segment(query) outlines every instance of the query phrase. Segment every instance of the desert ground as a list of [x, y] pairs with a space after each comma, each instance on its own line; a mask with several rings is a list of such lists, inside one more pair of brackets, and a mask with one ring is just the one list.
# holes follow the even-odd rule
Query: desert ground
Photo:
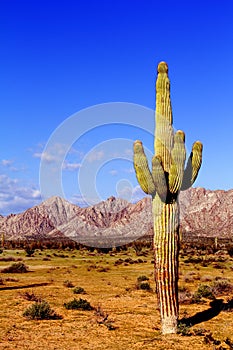
[[[180, 272], [179, 285], [180, 313], [179, 334], [163, 336], [160, 331], [160, 318], [155, 290], [153, 256], [153, 250], [147, 246], [136, 250], [133, 245], [124, 250], [113, 250], [106, 253], [85, 249], [36, 249], [32, 256], [27, 256], [25, 249], [4, 249], [0, 255], [0, 289], [1, 297], [0, 320], [0, 349], [83, 350], [90, 349], [95, 350], [168, 349], [233, 349], [233, 259], [226, 250], [221, 249], [214, 252], [209, 249], [197, 249], [183, 246], [180, 253]], [[49, 319], [33, 319], [24, 315], [25, 310], [42, 301], [47, 301], [56, 316]], [[78, 302], [81, 298], [89, 302], [90, 310], [82, 309], [68, 309], [64, 306], [75, 298]], [[28, 272], [4, 272], [4, 269], [16, 263], [22, 263], [28, 268]]]

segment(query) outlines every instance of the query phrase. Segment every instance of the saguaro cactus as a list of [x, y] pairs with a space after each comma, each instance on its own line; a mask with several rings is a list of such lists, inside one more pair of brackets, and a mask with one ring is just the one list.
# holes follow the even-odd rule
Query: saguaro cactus
[[185, 137], [184, 132], [179, 130], [175, 133], [172, 126], [172, 111], [170, 97], [170, 82], [168, 76], [168, 66], [164, 61], [158, 64], [158, 72], [156, 84], [156, 119], [155, 140], [154, 144], [155, 154], [152, 160], [152, 171], [150, 170], [143, 146], [141, 141], [135, 141], [134, 146], [134, 165], [137, 178], [140, 185], [143, 191], [152, 196], [152, 209], [154, 229], [155, 276], [157, 293], [159, 302], [162, 327], [162, 334], [177, 333], [178, 311], [178, 264], [179, 242], [179, 208], [178, 195], [180, 190], [184, 190], [192, 186], [198, 174], [202, 160], [202, 144], [198, 141], [193, 144], [192, 151], [185, 167], [186, 152], [185, 149]]

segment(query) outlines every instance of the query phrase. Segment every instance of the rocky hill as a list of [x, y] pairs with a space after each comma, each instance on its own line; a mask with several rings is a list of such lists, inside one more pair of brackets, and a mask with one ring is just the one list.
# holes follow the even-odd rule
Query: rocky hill
[[[5, 232], [6, 238], [13, 239], [31, 237], [36, 238], [51, 237], [68, 237], [84, 243], [99, 245], [120, 244], [130, 241], [152, 232], [151, 198], [146, 197], [137, 203], [133, 204], [121, 199], [112, 197], [96, 205], [85, 208], [81, 208], [59, 197], [52, 197], [39, 205], [29, 209], [22, 213], [18, 214], [12, 214], [6, 217], [0, 217], [0, 231]], [[180, 193], [181, 214], [181, 227], [183, 234], [190, 233], [202, 236], [233, 237], [233, 190], [225, 191], [220, 190], [216, 191], [212, 191], [201, 188], [192, 188], [186, 191]]]
[[180, 193], [181, 213], [181, 228], [183, 232], [193, 233], [197, 235], [204, 236], [233, 237], [233, 190], [224, 191], [222, 190], [217, 190], [213, 191], [202, 188], [191, 188], [188, 190]]

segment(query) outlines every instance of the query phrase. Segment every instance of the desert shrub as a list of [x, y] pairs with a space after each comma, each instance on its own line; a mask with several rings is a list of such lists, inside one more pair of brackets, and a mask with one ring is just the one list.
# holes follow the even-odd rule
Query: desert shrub
[[61, 316], [57, 315], [54, 310], [52, 310], [48, 302], [44, 300], [43, 300], [36, 302], [25, 310], [23, 314], [23, 316], [27, 318], [28, 319], [42, 320], [47, 319], [61, 319]]
[[32, 257], [35, 251], [35, 249], [29, 246], [26, 246], [24, 250], [25, 250], [27, 258], [28, 257]]
[[213, 277], [212, 276], [204, 275], [205, 276], [201, 276], [200, 280], [202, 281], [200, 282], [209, 282], [213, 280]]
[[201, 263], [203, 261], [201, 257], [189, 256], [191, 257], [186, 258], [184, 261], [184, 263], [188, 264], [189, 263], [195, 263], [193, 264]]
[[111, 269], [109, 267], [105, 267], [101, 266], [96, 270], [99, 272], [107, 272]]
[[17, 258], [10, 256], [6, 257], [2, 257], [1, 256], [0, 261], [6, 262], [15, 261], [22, 261], [22, 258]]
[[137, 280], [139, 282], [148, 281], [149, 279], [147, 276], [143, 275], [142, 275], [138, 277]]
[[202, 298], [199, 294], [195, 293], [194, 293], [191, 298], [190, 303], [193, 304], [195, 303], [196, 304], [204, 303], [203, 302]]
[[113, 324], [114, 321], [109, 319], [109, 315], [100, 307], [102, 306], [97, 306], [97, 308], [95, 308], [95, 317], [96, 321], [98, 324], [102, 324], [106, 326], [108, 330], [115, 330], [116, 328]]
[[182, 286], [183, 287], [179, 287], [178, 290], [179, 303], [182, 304], [190, 304], [191, 302], [192, 295], [188, 289], [186, 287]]
[[194, 278], [188, 274], [187, 274], [183, 277], [183, 281], [187, 283], [191, 283], [194, 282]]
[[224, 269], [225, 267], [223, 264], [216, 262], [214, 263], [213, 264], [213, 268], [218, 269]]
[[73, 300], [66, 303], [64, 303], [65, 308], [67, 309], [71, 309], [88, 310], [92, 310], [93, 308], [87, 300], [81, 298], [78, 300], [74, 298]]
[[63, 283], [64, 286], [68, 288], [73, 288], [74, 286], [74, 284], [69, 280], [65, 280]]
[[58, 254], [55, 256], [62, 258], [68, 258], [69, 256], [65, 254], [61, 253], [59, 254]]
[[115, 267], [116, 266], [121, 264], [125, 261], [124, 260], [120, 258], [118, 259], [114, 262]]
[[38, 302], [41, 301], [41, 298], [37, 297], [32, 291], [31, 293], [26, 291], [26, 292], [20, 294], [21, 297], [26, 300], [30, 301], [34, 301]]
[[201, 284], [198, 288], [196, 292], [196, 295], [201, 297], [201, 298], [203, 297], [209, 299], [213, 299], [215, 298], [213, 294], [213, 292], [211, 286], [207, 285]]
[[2, 278], [0, 276], [0, 285], [4, 285], [4, 282]]
[[190, 336], [193, 334], [190, 332], [190, 328], [191, 327], [187, 326], [187, 324], [180, 322], [179, 321], [177, 329], [177, 333], [183, 336]]
[[213, 294], [216, 296], [223, 294], [232, 292], [233, 290], [233, 286], [228, 280], [224, 279], [218, 279], [220, 280], [215, 280], [212, 284], [211, 289]]
[[2, 270], [1, 272], [4, 273], [24, 273], [28, 272], [28, 268], [24, 263], [20, 262], [16, 263], [14, 263], [10, 266], [3, 269]]
[[191, 304], [195, 303], [199, 304], [204, 302], [202, 298], [213, 299], [211, 300], [215, 299], [214, 295], [213, 294], [210, 286], [206, 285], [200, 285], [196, 291], [191, 295], [190, 302]]
[[141, 282], [138, 287], [138, 288], [142, 290], [146, 290], [151, 291], [152, 289], [149, 282]]
[[86, 292], [84, 288], [78, 286], [74, 288], [73, 291], [74, 294], [86, 294]]
[[209, 332], [204, 336], [204, 340], [203, 338], [205, 344], [209, 344], [220, 345], [221, 343], [222, 342], [214, 338], [211, 332]]

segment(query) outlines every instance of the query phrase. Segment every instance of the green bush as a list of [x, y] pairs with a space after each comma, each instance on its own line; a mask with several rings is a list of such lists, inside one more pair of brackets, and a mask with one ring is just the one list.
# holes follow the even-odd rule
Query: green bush
[[65, 303], [64, 304], [65, 308], [67, 309], [71, 309], [88, 310], [92, 310], [93, 308], [87, 300], [81, 298], [78, 300], [74, 298], [72, 301]]
[[179, 321], [177, 329], [177, 333], [182, 335], [183, 336], [190, 336], [192, 335], [190, 331], [190, 327], [184, 323], [180, 322]]
[[29, 319], [41, 320], [48, 319], [61, 319], [61, 316], [57, 315], [54, 310], [52, 310], [48, 302], [44, 300], [42, 300], [37, 302], [36, 302], [25, 310], [23, 314], [23, 316]]
[[196, 292], [198, 296], [203, 297], [209, 299], [213, 299], [215, 298], [213, 294], [212, 289], [209, 285], [200, 285], [197, 290], [197, 292]]
[[86, 292], [84, 288], [78, 286], [74, 288], [73, 291], [74, 294], [86, 294]]
[[150, 287], [150, 283], [148, 282], [143, 282], [138, 285], [138, 289], [143, 290], [151, 291], [153, 289]]

